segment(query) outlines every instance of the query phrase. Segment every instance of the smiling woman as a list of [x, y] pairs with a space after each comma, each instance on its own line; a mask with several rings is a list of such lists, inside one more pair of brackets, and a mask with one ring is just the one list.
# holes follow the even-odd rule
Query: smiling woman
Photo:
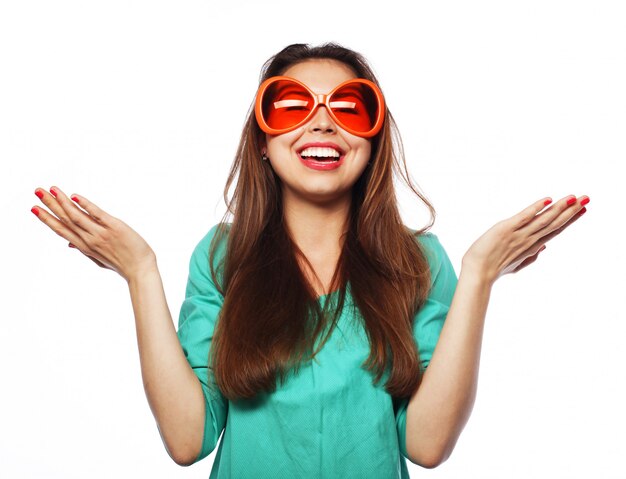
[[[487, 231], [465, 252], [459, 277], [437, 236], [429, 232], [436, 211], [405, 176], [404, 181], [430, 211], [431, 223], [416, 231], [403, 224], [397, 204], [393, 173], [407, 171], [400, 138], [375, 76], [362, 55], [333, 43], [315, 47], [294, 43], [276, 54], [263, 67], [259, 89], [247, 118], [224, 191], [228, 210], [222, 221], [210, 227], [191, 254], [188, 282], [175, 331], [153, 250], [133, 229], [79, 194], [68, 198], [59, 188], [35, 192], [56, 216], [34, 207], [40, 219], [100, 266], [116, 271], [128, 281], [136, 322], [144, 388], [166, 449], [177, 464], [188, 465], [210, 455], [222, 435], [211, 473], [211, 478], [320, 477], [409, 478], [406, 460], [427, 467], [436, 467], [450, 455], [470, 415], [475, 397], [484, 320], [492, 286], [501, 275], [518, 272], [535, 261], [547, 242], [581, 217], [590, 198], [570, 195], [554, 203], [543, 197]], [[237, 179], [231, 200], [227, 193]]]
[[[260, 86], [256, 101], [256, 119], [266, 138], [261, 140], [261, 148], [266, 151], [274, 171], [280, 179], [285, 210], [290, 211], [293, 203], [302, 205], [313, 204], [318, 201], [333, 202], [337, 205], [341, 204], [345, 217], [350, 199], [352, 186], [362, 174], [370, 159], [371, 151], [371, 138], [382, 129], [384, 105], [380, 91], [374, 82], [358, 78], [353, 68], [338, 60], [330, 58], [303, 59], [287, 68], [278, 76], [271, 77]], [[316, 147], [336, 152], [339, 157], [338, 162], [329, 162], [313, 157], [318, 150], [311, 150]], [[287, 109], [275, 107], [277, 102], [297, 100], [306, 104]], [[346, 98], [356, 105], [348, 110], [344, 102]], [[363, 100], [366, 95], [381, 100], [367, 102]], [[310, 170], [334, 172], [331, 174], [321, 175]], [[342, 101], [336, 106], [334, 100], [337, 95]], [[343, 200], [338, 203], [338, 195], [343, 195]], [[368, 94], [363, 93], [362, 89], [368, 89]]]

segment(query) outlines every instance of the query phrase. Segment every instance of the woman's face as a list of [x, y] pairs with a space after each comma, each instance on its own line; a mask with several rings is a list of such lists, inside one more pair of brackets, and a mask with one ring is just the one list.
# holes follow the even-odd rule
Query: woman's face
[[[320, 106], [308, 122], [295, 130], [279, 135], [265, 135], [266, 143], [263, 148], [267, 153], [271, 166], [283, 182], [283, 199], [296, 199], [317, 203], [328, 203], [350, 194], [351, 188], [363, 172], [370, 158], [371, 148], [371, 140], [351, 134], [339, 127], [330, 117], [325, 106]], [[313, 92], [327, 94], [337, 85], [356, 76], [348, 66], [338, 61], [330, 59], [311, 59], [291, 66], [281, 74], [297, 79], [306, 84]], [[337, 150], [343, 158], [337, 168], [326, 170], [313, 169], [302, 160], [301, 152], [308, 154], [329, 154], [329, 150], [314, 150], [316, 142], [322, 147]]]

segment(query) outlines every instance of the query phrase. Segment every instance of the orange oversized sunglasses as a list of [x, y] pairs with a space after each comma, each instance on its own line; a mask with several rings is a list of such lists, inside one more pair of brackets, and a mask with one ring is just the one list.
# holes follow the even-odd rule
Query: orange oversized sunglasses
[[327, 94], [315, 93], [303, 83], [293, 78], [284, 76], [275, 76], [267, 79], [259, 87], [255, 102], [255, 116], [260, 127], [266, 134], [277, 135], [291, 131], [301, 126], [311, 119], [320, 105], [324, 105], [334, 122], [343, 129], [354, 135], [367, 138], [375, 136], [382, 127], [385, 115], [385, 105], [382, 93], [375, 83], [363, 78], [352, 79], [340, 84]]

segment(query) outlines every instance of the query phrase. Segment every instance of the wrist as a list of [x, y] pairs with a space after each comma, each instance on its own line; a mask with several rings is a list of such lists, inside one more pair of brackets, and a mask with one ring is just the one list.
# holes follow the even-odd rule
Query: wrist
[[155, 257], [137, 266], [128, 274], [126, 278], [128, 284], [135, 283], [141, 280], [154, 274], [159, 274], [156, 258]]
[[497, 278], [488, 272], [487, 269], [470, 261], [463, 259], [459, 279], [462, 277], [480, 287], [491, 288]]

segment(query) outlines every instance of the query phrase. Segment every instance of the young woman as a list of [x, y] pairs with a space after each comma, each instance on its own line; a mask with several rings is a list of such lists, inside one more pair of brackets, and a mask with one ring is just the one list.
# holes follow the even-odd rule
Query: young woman
[[[362, 55], [332, 43], [313, 48], [299, 44], [287, 47], [264, 64], [260, 86], [248, 117], [224, 192], [228, 210], [224, 218], [201, 239], [191, 256], [188, 282], [176, 332], [165, 298], [154, 251], [133, 229], [80, 195], [67, 196], [58, 188], [35, 191], [52, 213], [33, 207], [40, 220], [100, 266], [118, 272], [128, 282], [134, 310], [145, 391], [166, 448], [176, 464], [191, 464], [212, 453], [223, 430], [211, 478], [316, 477], [409, 477], [405, 459], [431, 469], [448, 459], [471, 412], [475, 398], [484, 321], [492, 285], [501, 275], [517, 272], [535, 261], [544, 244], [579, 218], [589, 197], [566, 196], [548, 207], [552, 200], [546, 196], [488, 230], [464, 253], [459, 278], [436, 235], [427, 232], [434, 222], [434, 209], [406, 177], [405, 181], [431, 211], [431, 224], [415, 232], [401, 223], [393, 183], [393, 171], [406, 170], [400, 139], [378, 83]], [[226, 193], [237, 175], [237, 183], [230, 203]]]

